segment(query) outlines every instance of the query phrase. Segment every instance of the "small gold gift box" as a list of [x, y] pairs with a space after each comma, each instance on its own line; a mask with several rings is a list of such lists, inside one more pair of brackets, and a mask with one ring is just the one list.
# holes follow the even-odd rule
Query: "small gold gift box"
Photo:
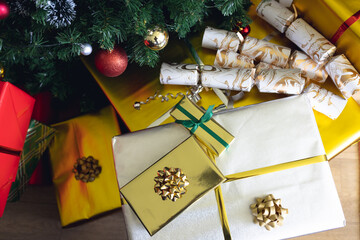
[[220, 171], [203, 150], [199, 143], [194, 136], [191, 136], [152, 165], [123, 187], [120, 190], [126, 201], [134, 211], [151, 236], [154, 234], [202, 196], [226, 180]]
[[211, 118], [212, 114], [212, 108], [210, 107], [206, 112], [199, 107], [193, 102], [188, 99], [189, 98], [184, 97], [174, 108], [170, 114], [177, 120], [175, 121], [182, 124], [186, 127], [196, 136], [199, 141], [203, 144], [213, 153], [218, 156], [225, 150], [234, 139], [234, 136], [232, 135], [213, 119]]

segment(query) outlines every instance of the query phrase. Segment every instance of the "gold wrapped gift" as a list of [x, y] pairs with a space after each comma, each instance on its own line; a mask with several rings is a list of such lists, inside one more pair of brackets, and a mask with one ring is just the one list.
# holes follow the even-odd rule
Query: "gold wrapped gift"
[[56, 131], [53, 142], [49, 147], [50, 158], [53, 174], [53, 181], [55, 188], [59, 213], [61, 220], [61, 225], [65, 226], [81, 220], [88, 219], [96, 215], [121, 207], [121, 203], [116, 180], [116, 174], [114, 169], [111, 145], [111, 137], [120, 133], [115, 111], [110, 106], [103, 109], [96, 114], [89, 114], [65, 121], [52, 126]]
[[201, 109], [194, 103], [187, 98], [185, 96], [174, 108], [170, 114], [177, 120], [175, 121], [182, 124], [186, 127], [193, 133], [194, 133], [198, 140], [211, 150], [211, 151], [217, 155], [220, 155], [229, 145], [233, 141], [234, 137], [227, 131], [215, 121], [211, 119], [212, 113], [210, 107], [206, 112]]
[[128, 203], [146, 228], [150, 235], [154, 234], [178, 215], [203, 195], [225, 181], [225, 178], [219, 170], [207, 155], [194, 137], [195, 136], [191, 136], [184, 141], [163, 157], [145, 170], [138, 169], [139, 172], [144, 171], [120, 189], [120, 191]]

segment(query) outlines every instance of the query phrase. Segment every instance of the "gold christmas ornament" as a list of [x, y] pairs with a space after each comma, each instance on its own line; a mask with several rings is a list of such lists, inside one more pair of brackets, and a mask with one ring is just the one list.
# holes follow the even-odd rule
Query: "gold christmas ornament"
[[144, 44], [149, 48], [153, 50], [157, 51], [162, 49], [167, 45], [169, 37], [167, 30], [162, 28], [158, 26], [156, 26], [152, 28], [147, 30], [147, 34], [148, 33], [144, 40]]
[[186, 179], [186, 175], [183, 173], [181, 169], [177, 168], [171, 168], [165, 167], [164, 169], [157, 172], [158, 176], [153, 179], [156, 183], [154, 186], [155, 193], [159, 194], [162, 198], [164, 200], [169, 199], [175, 202], [175, 201], [183, 196], [186, 192], [186, 188], [189, 184], [188, 180]]
[[86, 183], [88, 182], [92, 182], [94, 181], [96, 177], [98, 177], [101, 172], [102, 168], [99, 165], [99, 161], [95, 159], [91, 156], [87, 157], [83, 157], [78, 159], [74, 165], [73, 171], [75, 174], [75, 178], [76, 180], [80, 180]]
[[5, 72], [4, 68], [0, 63], [0, 79], [1, 81], [4, 77], [4, 72]]
[[263, 198], [256, 198], [256, 203], [250, 205], [251, 210], [254, 217], [254, 222], [255, 224], [259, 224], [259, 226], [264, 227], [269, 231], [273, 228], [283, 225], [284, 215], [288, 213], [288, 209], [282, 208], [281, 203], [281, 199], [275, 199], [273, 195], [271, 194]]

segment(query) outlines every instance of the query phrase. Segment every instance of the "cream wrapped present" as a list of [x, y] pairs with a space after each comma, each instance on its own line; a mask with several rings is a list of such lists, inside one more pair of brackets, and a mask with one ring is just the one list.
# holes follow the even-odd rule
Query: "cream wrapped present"
[[[300, 95], [257, 105], [236, 109], [216, 115], [215, 119], [232, 133], [236, 138], [229, 148], [216, 161], [219, 168], [226, 177], [241, 172], [251, 171], [254, 176], [234, 181], [230, 181], [221, 185], [223, 199], [218, 192], [209, 192], [187, 209], [175, 219], [151, 237], [141, 223], [129, 205], [123, 205], [123, 211], [125, 218], [129, 239], [212, 239], [216, 240], [224, 238], [224, 233], [234, 239], [283, 239], [345, 226], [345, 221], [341, 206], [332, 177], [328, 162], [324, 161], [256, 176], [260, 172], [253, 169], [263, 169], [270, 166], [286, 166], [286, 164], [303, 165], [308, 159], [323, 159], [325, 153], [312, 111], [306, 96]], [[120, 185], [133, 178], [138, 174], [135, 169], [145, 169], [153, 164], [166, 152], [176, 146], [177, 142], [188, 137], [188, 133], [180, 126], [173, 124], [166, 125], [117, 137], [113, 141], [114, 153], [118, 179]], [[253, 223], [252, 211], [249, 207], [257, 197], [265, 197], [269, 193], [281, 199], [283, 207], [287, 208], [289, 212], [284, 221], [283, 226], [269, 231]], [[223, 201], [223, 207], [227, 213], [222, 212], [229, 228], [222, 228], [223, 222], [220, 217], [217, 199]], [[120, 156], [127, 156], [122, 161]]]

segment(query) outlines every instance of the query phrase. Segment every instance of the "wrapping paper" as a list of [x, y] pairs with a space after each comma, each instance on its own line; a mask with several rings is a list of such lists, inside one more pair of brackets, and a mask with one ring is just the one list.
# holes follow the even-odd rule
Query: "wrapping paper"
[[269, 64], [264, 62], [261, 62], [257, 64], [256, 67], [256, 74], [254, 75], [258, 75], [259, 74], [261, 70], [274, 69], [279, 69], [281, 68], [274, 65]]
[[303, 91], [305, 84], [305, 80], [301, 77], [301, 73], [300, 69], [264, 69], [260, 71], [256, 77], [256, 84], [260, 92], [276, 93], [289, 94], [299, 94]]
[[[188, 99], [189, 98], [184, 97], [173, 109], [170, 113], [172, 117], [176, 118], [176, 121], [182, 124], [186, 121], [187, 122], [192, 122], [193, 126], [186, 126], [186, 124], [183, 125], [196, 136], [198, 140], [208, 148], [214, 155], [219, 155], [225, 151], [225, 150], [233, 140], [234, 138], [230, 133], [215, 121], [212, 119], [210, 114], [208, 114], [209, 108], [206, 112], [200, 108], [193, 102]], [[207, 121], [201, 121], [201, 119], [209, 117]], [[195, 126], [195, 125], [199, 123], [198, 127], [196, 129]]]
[[[56, 131], [53, 142], [49, 147], [50, 158], [53, 174], [53, 182], [55, 186], [58, 208], [62, 226], [65, 226], [80, 220], [88, 219], [93, 216], [117, 208], [121, 206], [113, 160], [111, 144], [111, 138], [115, 135], [120, 134], [116, 116], [112, 107], [107, 107], [95, 114], [89, 114], [56, 124], [52, 126]], [[102, 169], [100, 175], [92, 182], [87, 183], [75, 179], [75, 175], [73, 169], [77, 159], [90, 156], [98, 160]]]
[[22, 151], [34, 104], [34, 99], [24, 92], [10, 83], [8, 82], [0, 82], [0, 151], [0, 217], [2, 216], [11, 186], [11, 185], [15, 180], [20, 158], [20, 152]]
[[[197, 141], [193, 135], [181, 143], [144, 171], [144, 169], [138, 169], [138, 176], [126, 184], [120, 191], [126, 202], [130, 205], [149, 232], [152, 235], [162, 228], [162, 227], [170, 222], [193, 203], [207, 192], [213, 189], [225, 180], [225, 178]], [[182, 173], [185, 175], [188, 182], [188, 186], [186, 186], [186, 191], [175, 203], [168, 199], [164, 200], [154, 191], [154, 177], [157, 177], [157, 172], [165, 168], [180, 168]], [[129, 156], [121, 155], [116, 156], [116, 161], [127, 161]], [[164, 179], [158, 184], [160, 185]], [[117, 146], [121, 148], [124, 146]]]
[[254, 59], [259, 62], [264, 62], [275, 65], [279, 67], [285, 67], [288, 61], [289, 57], [291, 53], [291, 49], [287, 47], [282, 46], [262, 40], [247, 36], [242, 46], [240, 53]]
[[274, 0], [262, 0], [264, 1], [260, 2], [256, 9], [258, 16], [260, 17], [269, 23], [282, 33], [284, 33], [286, 29], [294, 19], [295, 17], [294, 13], [281, 4]]
[[323, 66], [319, 65], [307, 55], [304, 53], [296, 50], [292, 53], [290, 57], [289, 64], [290, 68], [297, 68], [302, 70], [302, 72], [303, 76], [318, 84], [320, 84], [324, 83], [328, 76], [328, 74]]
[[28, 183], [39, 162], [42, 155], [47, 148], [51, 141], [54, 135], [55, 130], [35, 120], [31, 120], [27, 133], [22, 153], [20, 158], [20, 162], [14, 183], [12, 184], [10, 192], [8, 197], [8, 201], [18, 201], [25, 190]]
[[219, 49], [216, 54], [214, 65], [215, 66], [223, 68], [251, 68], [255, 67], [253, 59], [248, 57], [244, 55], [239, 54], [235, 52], [226, 50], [221, 50]]
[[309, 99], [312, 106], [315, 110], [322, 113], [332, 119], [337, 119], [344, 109], [348, 101], [319, 86], [315, 84], [310, 84], [304, 91]]
[[231, 32], [224, 30], [207, 27], [204, 32], [204, 33], [202, 41], [202, 47], [216, 50], [218, 49], [222, 49], [229, 50], [235, 52], [237, 52], [240, 44], [240, 41], [238, 37], [235, 32]]
[[201, 82], [202, 86], [206, 87], [210, 87], [229, 90], [244, 91], [249, 92], [254, 85], [255, 68], [234, 68], [228, 69], [220, 68], [213, 66], [205, 66], [203, 71], [201, 75]]
[[288, 28], [285, 33], [286, 37], [294, 43], [307, 54], [316, 62], [319, 64], [322, 64], [331, 57], [332, 57], [336, 50], [335, 46], [311, 26], [307, 22], [300, 18], [299, 18], [292, 22]]
[[197, 85], [199, 80], [199, 78], [198, 65], [194, 64], [174, 64], [162, 63], [160, 71], [160, 80], [161, 84], [185, 85]]
[[[221, 184], [232, 238], [237, 239], [283, 239], [344, 226], [344, 217], [328, 163], [323, 162], [314, 164]], [[224, 174], [230, 174], [324, 154], [324, 149], [315, 122], [311, 108], [305, 96], [297, 96], [244, 108], [235, 109], [215, 116], [216, 119], [237, 136], [230, 148], [216, 161], [220, 169]], [[170, 235], [174, 239], [223, 239], [223, 235], [214, 192], [209, 192], [151, 238], [127, 204], [123, 206], [123, 210], [129, 239], [168, 239]], [[182, 131], [174, 124], [167, 125], [138, 132], [121, 140], [122, 144], [127, 144], [127, 148], [136, 149], [143, 146], [147, 149], [150, 141], [153, 151], [139, 152], [131, 151], [137, 155], [133, 159], [143, 159], [143, 161], [122, 161], [118, 167], [118, 179], [131, 179], [132, 175], [127, 170], [138, 166], [145, 167], [157, 161], [158, 150], [163, 152], [169, 142], [169, 149], [173, 145], [172, 141], [178, 141], [175, 136]], [[251, 211], [249, 207], [256, 197], [263, 197], [270, 193], [282, 199], [283, 206], [289, 209], [290, 214], [285, 218], [284, 225], [269, 232], [265, 229], [253, 224]], [[180, 225], [182, 229], [181, 234], [173, 234], [178, 230]]]
[[359, 82], [360, 80], [360, 76], [358, 72], [348, 60], [344, 54], [333, 57], [325, 66], [325, 68], [329, 75], [344, 97], [347, 99], [349, 98], [358, 91]]

